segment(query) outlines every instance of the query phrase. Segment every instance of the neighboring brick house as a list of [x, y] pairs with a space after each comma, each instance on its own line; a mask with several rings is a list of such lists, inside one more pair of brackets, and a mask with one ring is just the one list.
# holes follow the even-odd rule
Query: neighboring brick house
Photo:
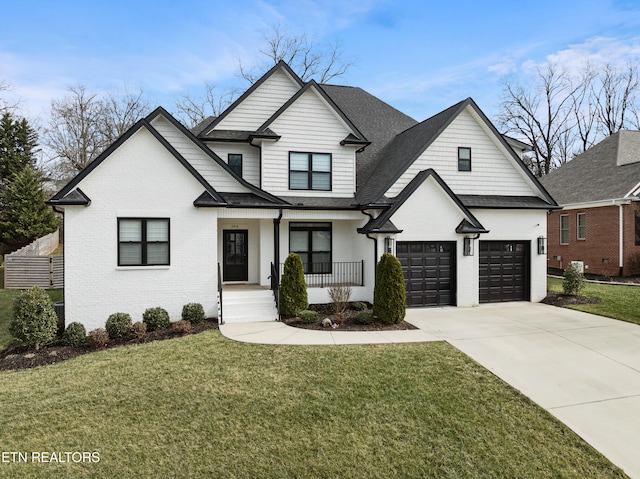
[[560, 168], [552, 172], [540, 181], [563, 209], [548, 214], [548, 265], [550, 269], [565, 269], [572, 260], [582, 262], [585, 273], [607, 276], [630, 276], [640, 274], [640, 153], [640, 131], [620, 131], [602, 141]]

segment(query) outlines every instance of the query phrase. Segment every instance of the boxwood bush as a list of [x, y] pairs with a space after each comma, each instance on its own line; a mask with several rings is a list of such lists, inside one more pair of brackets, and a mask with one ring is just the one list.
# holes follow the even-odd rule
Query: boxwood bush
[[373, 314], [365, 311], [361, 311], [363, 312], [358, 313], [355, 318], [355, 323], [357, 324], [364, 325], [368, 325], [372, 324], [374, 319]]
[[316, 322], [318, 319], [318, 311], [304, 310], [300, 312], [299, 311], [298, 316], [304, 323], [309, 324]]
[[147, 331], [151, 332], [159, 329], [163, 329], [169, 327], [170, 323], [170, 318], [168, 312], [164, 309], [160, 307], [147, 308], [143, 314], [143, 321], [147, 326]]
[[586, 282], [583, 274], [580, 270], [580, 268], [576, 263], [571, 263], [566, 269], [563, 276], [563, 281], [562, 285], [564, 294], [567, 295], [575, 296], [580, 294], [584, 287]]
[[205, 313], [202, 304], [198, 303], [190, 303], [183, 306], [182, 313], [182, 320], [188, 321], [192, 323], [199, 323], [205, 319]]
[[84, 345], [86, 340], [86, 330], [83, 324], [76, 322], [71, 322], [67, 327], [63, 334], [62, 340], [64, 344], [68, 346], [72, 346], [76, 347]]
[[127, 334], [129, 326], [132, 324], [132, 320], [131, 316], [127, 313], [114, 313], [109, 316], [105, 324], [105, 328], [108, 334], [110, 339], [116, 339], [124, 336]]
[[36, 350], [41, 346], [48, 344], [56, 339], [58, 326], [57, 327], [58, 319], [50, 299], [45, 290], [37, 286], [27, 290], [20, 292], [13, 302], [13, 316], [9, 325], [9, 331], [15, 338], [27, 345], [34, 346]]

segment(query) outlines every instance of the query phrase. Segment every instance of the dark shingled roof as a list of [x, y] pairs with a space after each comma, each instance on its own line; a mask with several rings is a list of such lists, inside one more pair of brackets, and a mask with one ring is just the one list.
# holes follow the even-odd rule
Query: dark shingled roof
[[521, 196], [480, 195], [458, 195], [459, 200], [467, 207], [472, 208], [503, 209], [517, 208], [518, 209], [544, 209], [549, 210], [557, 207], [551, 205], [539, 197]]
[[322, 84], [321, 87], [340, 109], [344, 113], [371, 144], [366, 147], [363, 151], [357, 154], [357, 189], [361, 188], [373, 171], [372, 165], [385, 145], [401, 132], [417, 124], [416, 120], [403, 113], [358, 87], [341, 86]]
[[618, 166], [618, 158], [640, 159], [640, 131], [620, 131], [610, 136], [575, 158], [561, 167], [551, 172], [540, 180], [544, 186], [560, 205], [572, 204], [623, 198], [640, 182], [640, 162], [632, 163]]

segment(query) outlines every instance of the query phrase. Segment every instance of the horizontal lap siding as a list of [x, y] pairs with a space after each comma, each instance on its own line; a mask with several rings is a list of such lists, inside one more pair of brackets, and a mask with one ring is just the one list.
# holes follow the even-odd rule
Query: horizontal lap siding
[[276, 72], [270, 77], [253, 92], [240, 104], [229, 113], [215, 128], [217, 130], [256, 130], [299, 90], [300, 86], [287, 74], [282, 70]]
[[218, 164], [168, 121], [164, 118], [158, 117], [153, 121], [152, 125], [202, 176], [202, 177], [218, 191], [223, 192], [248, 192], [248, 189], [241, 185]]
[[[263, 146], [263, 188], [276, 195], [343, 197], [353, 195], [355, 191], [355, 152], [353, 146], [341, 146], [340, 142], [351, 132], [316, 92], [309, 90], [284, 112], [270, 127], [282, 137], [278, 142]], [[332, 191], [314, 191], [289, 190], [289, 151], [328, 153], [332, 153]]]
[[5, 258], [5, 289], [26, 289], [35, 286], [39, 286], [45, 288], [63, 288], [63, 256], [42, 257], [40, 256], [19, 256], [7, 255]]
[[[396, 197], [419, 171], [431, 168], [435, 170], [456, 194], [479, 195], [530, 195], [536, 193], [520, 168], [497, 140], [492, 140], [493, 134], [478, 122], [469, 110], [464, 110], [396, 182], [387, 192], [387, 196]], [[457, 163], [458, 147], [472, 147], [472, 172], [459, 172]]]
[[247, 144], [237, 143], [217, 143], [209, 143], [208, 146], [224, 161], [228, 164], [228, 157], [229, 153], [237, 153], [243, 155], [242, 164], [243, 171], [242, 177], [248, 182], [260, 188], [260, 165], [259, 150]]

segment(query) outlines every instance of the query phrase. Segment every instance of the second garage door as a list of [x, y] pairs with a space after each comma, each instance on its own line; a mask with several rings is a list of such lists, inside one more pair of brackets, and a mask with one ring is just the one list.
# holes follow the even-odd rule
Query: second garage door
[[480, 251], [479, 256], [480, 269], [479, 274], [479, 299], [481, 303], [516, 301], [524, 301], [529, 300], [529, 242], [517, 241], [480, 241], [479, 247]]
[[398, 242], [396, 248], [397, 257], [401, 264], [405, 281], [407, 300], [407, 306], [426, 306], [455, 305], [455, 260], [456, 242]]

